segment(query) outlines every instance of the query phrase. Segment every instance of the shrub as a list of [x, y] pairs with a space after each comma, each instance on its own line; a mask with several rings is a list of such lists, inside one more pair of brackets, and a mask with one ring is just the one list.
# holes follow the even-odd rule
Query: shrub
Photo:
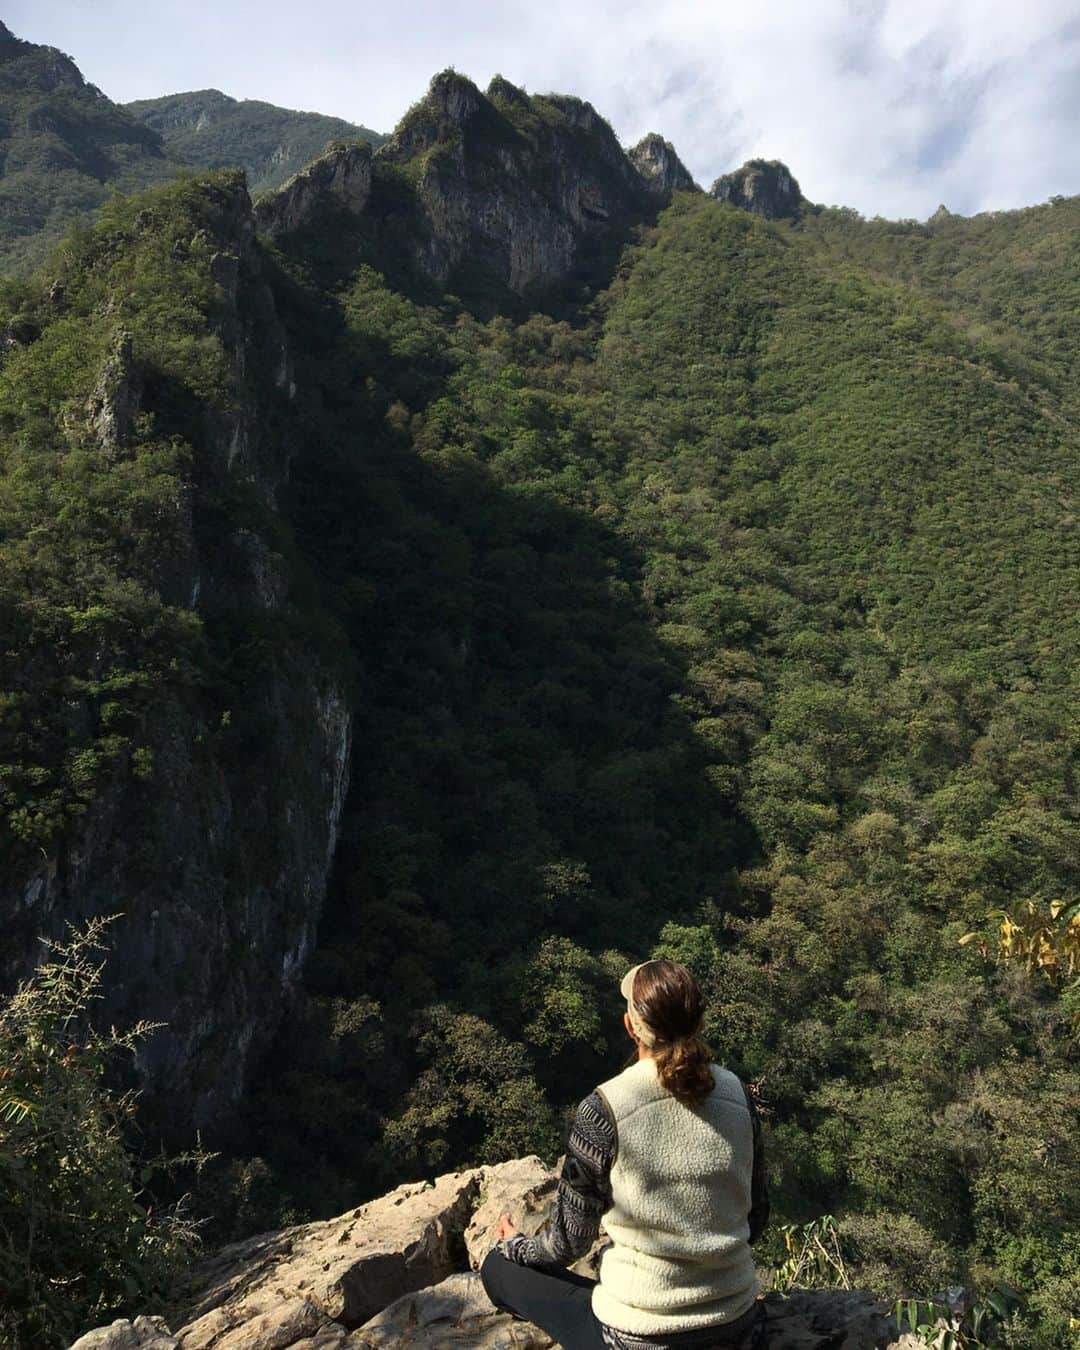
[[177, 1259], [187, 1254], [198, 1237], [181, 1203], [163, 1212], [147, 1208], [145, 1187], [156, 1167], [136, 1169], [124, 1143], [124, 1127], [135, 1108], [134, 1094], [109, 1088], [106, 1076], [121, 1052], [130, 1052], [153, 1026], [143, 1021], [125, 1032], [98, 1033], [87, 1016], [99, 993], [107, 918], [94, 918], [66, 943], [53, 944], [49, 959], [0, 1006], [0, 1288], [5, 1292], [0, 1317], [0, 1343], [15, 1347], [66, 1345], [85, 1327], [107, 1320], [158, 1292]]

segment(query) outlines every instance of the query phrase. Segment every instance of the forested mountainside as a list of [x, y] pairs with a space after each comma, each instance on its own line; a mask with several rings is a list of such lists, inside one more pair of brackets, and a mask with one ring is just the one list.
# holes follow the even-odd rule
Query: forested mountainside
[[90, 219], [113, 192], [129, 193], [200, 168], [243, 168], [252, 194], [275, 188], [321, 154], [331, 141], [364, 139], [377, 146], [386, 137], [338, 118], [283, 109], [264, 102], [233, 99], [213, 89], [118, 105], [83, 77], [73, 60], [58, 49], [19, 40], [0, 22], [0, 272], [22, 272], [41, 261], [72, 224]]
[[1078, 898], [1076, 508], [1079, 433], [1071, 379], [1080, 198], [986, 218], [891, 224], [812, 206], [784, 166], [759, 160], [701, 193], [659, 136], [626, 153], [590, 104], [443, 73], [383, 147], [338, 145], [254, 210], [238, 174], [215, 174], [108, 204], [97, 227], [71, 235], [38, 276], [3, 289], [0, 613], [5, 634], [2, 739], [5, 979], [30, 969], [37, 932], [116, 910], [103, 1012], [167, 1020], [138, 1054], [146, 1129], [223, 1146], [198, 1191], [220, 1237], [340, 1208], [425, 1172], [558, 1149], [563, 1111], [623, 1061], [616, 981], [628, 963], [654, 953], [685, 960], [709, 991], [708, 1036], [729, 1066], [764, 1085], [777, 1224], [832, 1212], [861, 1279], [885, 1291], [1011, 1281], [1030, 1298], [1029, 1345], [1068, 1346], [1080, 1277], [1078, 987], [986, 958], [968, 932], [996, 942], [994, 911], [1039, 916]]
[[176, 175], [179, 167], [170, 161], [158, 136], [108, 100], [100, 90], [85, 81], [72, 60], [54, 48], [20, 41], [0, 22], [0, 269], [9, 270], [40, 261], [72, 221], [98, 208], [111, 191], [131, 192]]
[[237, 167], [245, 170], [249, 191], [254, 195], [277, 187], [320, 155], [333, 140], [365, 140], [376, 147], [387, 138], [365, 127], [317, 113], [287, 110], [259, 100], [237, 100], [216, 90], [203, 90], [135, 101], [122, 106], [143, 124], [158, 132], [169, 154], [187, 163], [210, 169]]

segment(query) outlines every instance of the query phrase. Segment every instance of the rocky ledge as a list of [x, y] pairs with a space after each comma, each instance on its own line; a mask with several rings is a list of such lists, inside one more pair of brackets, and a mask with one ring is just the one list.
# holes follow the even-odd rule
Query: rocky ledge
[[[385, 1196], [335, 1218], [259, 1236], [225, 1248], [195, 1267], [165, 1316], [143, 1316], [94, 1330], [81, 1337], [70, 1350], [319, 1350], [348, 1346], [361, 1350], [472, 1348], [476, 1350], [546, 1350], [554, 1343], [538, 1328], [496, 1311], [485, 1296], [477, 1269], [491, 1246], [500, 1216], [507, 1212], [521, 1231], [532, 1234], [542, 1228], [557, 1176], [534, 1156], [402, 1186]], [[898, 1339], [897, 1327], [871, 1295], [862, 1292], [797, 1290], [765, 1296], [769, 1350], [908, 1350], [922, 1344], [909, 1335]]]

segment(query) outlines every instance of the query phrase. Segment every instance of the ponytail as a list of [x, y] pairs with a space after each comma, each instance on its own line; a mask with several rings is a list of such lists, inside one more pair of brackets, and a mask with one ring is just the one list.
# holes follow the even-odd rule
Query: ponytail
[[700, 1034], [705, 1009], [703, 996], [695, 979], [684, 965], [667, 960], [645, 962], [634, 970], [629, 1000], [632, 1022], [635, 1016], [644, 1021], [649, 1034], [645, 1039], [650, 1048], [660, 1085], [675, 1098], [688, 1105], [696, 1105], [713, 1090], [712, 1052]]
[[697, 1105], [714, 1087], [711, 1051], [700, 1035], [695, 1033], [666, 1044], [658, 1043], [653, 1051], [658, 1079], [666, 1091], [684, 1104]]

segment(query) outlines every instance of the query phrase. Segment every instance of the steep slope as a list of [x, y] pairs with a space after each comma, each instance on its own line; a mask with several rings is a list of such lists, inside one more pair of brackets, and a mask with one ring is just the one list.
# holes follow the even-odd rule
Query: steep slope
[[39, 934], [57, 935], [89, 914], [119, 913], [104, 1016], [166, 1022], [140, 1058], [148, 1121], [183, 1139], [233, 1110], [249, 1054], [274, 1031], [286, 989], [313, 941], [347, 782], [350, 723], [342, 666], [309, 598], [296, 606], [297, 571], [273, 504], [290, 462], [291, 360], [254, 237], [249, 198], [236, 174], [109, 205], [97, 230], [66, 251], [47, 292], [11, 290], [1, 376], [0, 577], [4, 722], [0, 741], [3, 872], [0, 907], [5, 934], [0, 975], [7, 988], [40, 957]]
[[[1067, 1004], [1039, 986], [1002, 981], [956, 939], [993, 909], [1078, 893], [1080, 838], [1073, 788], [1080, 746], [1069, 709], [1080, 646], [1071, 590], [1080, 561], [1073, 516], [1079, 462], [1077, 426], [1057, 381], [983, 343], [933, 300], [807, 243], [807, 230], [698, 195], [682, 196], [623, 258], [613, 286], [575, 326], [549, 318], [467, 320], [453, 303], [417, 305], [365, 266], [343, 291], [345, 335], [309, 369], [334, 415], [299, 462], [290, 501], [295, 526], [365, 661], [372, 701], [359, 715], [370, 760], [356, 769], [327, 921], [297, 1009], [252, 1105], [259, 1151], [295, 1180], [314, 1138], [326, 1148], [315, 1203], [354, 1171], [358, 1139], [373, 1139], [363, 1178], [544, 1144], [544, 1100], [572, 1100], [618, 1057], [610, 946], [684, 958], [710, 988], [709, 1036], [745, 1075], [765, 1074], [775, 1112], [781, 1212], [840, 1211], [884, 1266], [937, 1288], [974, 1260], [1041, 1287], [1060, 1321], [1070, 1257], [1049, 1256], [1024, 1269], [1003, 1228], [1072, 1231], [1079, 1177]], [[1006, 1202], [995, 1188], [1033, 1103], [1060, 1165], [1051, 1197], [1033, 1167], [1020, 1166]], [[343, 446], [365, 425], [364, 461], [317, 446]], [[404, 485], [408, 509], [395, 504], [386, 540], [390, 481]], [[964, 1143], [924, 1122], [964, 1121]], [[907, 1255], [893, 1251], [900, 1193]], [[676, 717], [663, 716], [655, 697], [666, 687]]]
[[41, 260], [71, 222], [100, 206], [112, 190], [130, 192], [175, 175], [177, 168], [156, 133], [109, 101], [95, 86], [86, 83], [74, 63], [57, 49], [17, 40], [0, 22], [0, 269], [22, 268]]
[[[36, 928], [124, 899], [142, 936], [118, 955], [117, 1007], [171, 1017], [145, 1067], [177, 1081], [178, 1119], [211, 1118], [244, 1069], [281, 1023], [245, 1103], [251, 1162], [208, 1183], [220, 1232], [273, 1224], [281, 1206], [325, 1211], [444, 1165], [558, 1151], [559, 1111], [619, 1063], [617, 974], [649, 952], [685, 959], [709, 991], [708, 1034], [731, 1067], [767, 1082], [780, 1216], [836, 1214], [882, 1287], [932, 1287], [1000, 1274], [1033, 1290], [1036, 1310], [1065, 1336], [1075, 1305], [1080, 1157], [1072, 993], [990, 965], [959, 938], [996, 910], [1080, 895], [1075, 498], [1080, 470], [1070, 305], [1080, 277], [1069, 202], [993, 222], [890, 227], [810, 208], [782, 165], [751, 165], [724, 202], [702, 192], [656, 193], [683, 181], [663, 142], [626, 154], [589, 104], [441, 74], [384, 147], [336, 146], [251, 211], [235, 179], [209, 180], [116, 207], [63, 264], [58, 286], [8, 297], [4, 376], [4, 483], [5, 841], [19, 859], [9, 907], [24, 963]], [[992, 258], [992, 297], [978, 297], [979, 256]], [[764, 209], [769, 173], [791, 211]], [[1047, 313], [1021, 293], [1026, 275], [1047, 295]], [[1042, 238], [1046, 270], [1024, 267]], [[340, 795], [350, 728], [349, 795]]]
[[[310, 194], [301, 220], [288, 187], [260, 204], [260, 224], [290, 255], [324, 263], [323, 285], [342, 281], [362, 261], [377, 264], [401, 289], [430, 298], [447, 291], [488, 312], [500, 306], [521, 309], [521, 301], [587, 296], [609, 276], [619, 244], [671, 196], [671, 187], [656, 178], [652, 164], [640, 171], [590, 104], [564, 95], [530, 96], [498, 76], [484, 95], [464, 76], [449, 70], [435, 77], [424, 99], [413, 106], [374, 157], [369, 199], [343, 212], [333, 193], [327, 194], [323, 210], [318, 194]], [[676, 186], [687, 176], [676, 158], [667, 157], [666, 170]]]
[[159, 134], [169, 154], [184, 162], [210, 169], [241, 167], [245, 172], [252, 195], [276, 188], [323, 153], [331, 140], [366, 140], [375, 148], [386, 139], [383, 135], [339, 118], [286, 109], [258, 100], [236, 100], [216, 90], [202, 90], [137, 101], [124, 105], [125, 111]]
[[946, 313], [984, 350], [993, 349], [1001, 362], [1011, 364], [1052, 386], [1055, 396], [1075, 407], [1076, 371], [1080, 353], [1080, 331], [1077, 257], [1080, 252], [1080, 198], [1070, 197], [1016, 211], [984, 213], [968, 219], [939, 209], [927, 222], [864, 220], [853, 211], [815, 209], [804, 216], [803, 228], [808, 246], [825, 250], [837, 265], [857, 266], [911, 289]]

